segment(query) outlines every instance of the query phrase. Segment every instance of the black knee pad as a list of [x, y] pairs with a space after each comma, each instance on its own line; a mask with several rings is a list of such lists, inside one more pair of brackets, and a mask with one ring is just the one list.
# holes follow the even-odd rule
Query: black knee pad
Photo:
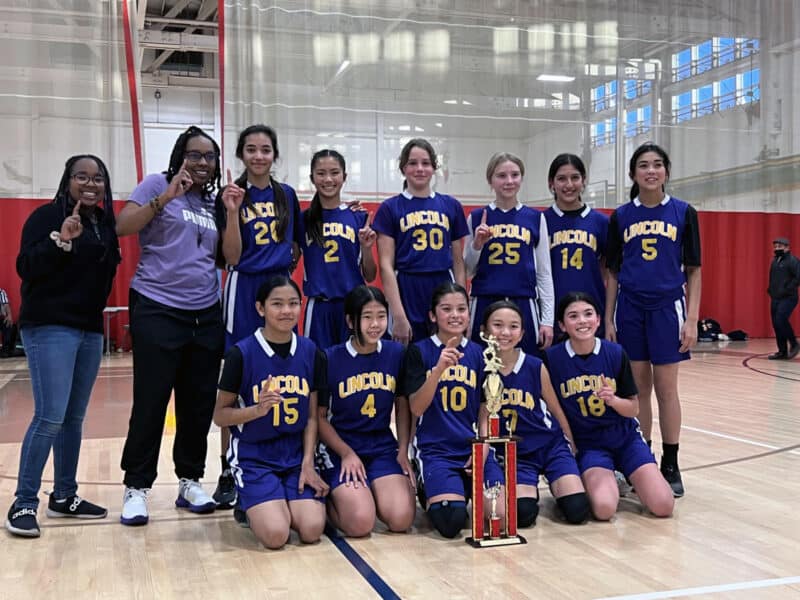
[[430, 519], [435, 528], [443, 537], [452, 539], [458, 536], [464, 525], [468, 515], [465, 501], [444, 501], [433, 503], [427, 512]]
[[530, 497], [517, 498], [517, 521], [518, 527], [523, 528], [534, 525], [539, 512], [538, 499]]
[[564, 496], [556, 499], [557, 504], [568, 522], [572, 524], [578, 524], [582, 523], [588, 519], [590, 514], [590, 507], [587, 494], [584, 492]]

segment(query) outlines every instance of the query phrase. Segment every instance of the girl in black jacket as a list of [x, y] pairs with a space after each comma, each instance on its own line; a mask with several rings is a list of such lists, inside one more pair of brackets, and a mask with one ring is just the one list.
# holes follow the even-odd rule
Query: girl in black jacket
[[34, 402], [34, 416], [22, 443], [16, 499], [9, 510], [5, 526], [12, 534], [37, 538], [40, 534], [36, 516], [42, 473], [52, 447], [54, 460], [54, 488], [49, 498], [47, 517], [104, 518], [107, 510], [82, 499], [77, 495], [76, 473], [82, 434], [82, 424], [103, 351], [103, 313], [120, 258], [119, 246], [116, 234], [109, 174], [103, 162], [94, 155], [77, 155], [68, 160], [53, 202], [38, 208], [29, 216], [23, 228], [17, 271], [22, 281], [19, 325], [31, 376]]

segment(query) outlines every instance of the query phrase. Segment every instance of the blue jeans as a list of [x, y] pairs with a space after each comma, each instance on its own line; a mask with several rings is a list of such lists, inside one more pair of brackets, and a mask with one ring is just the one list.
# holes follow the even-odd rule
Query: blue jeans
[[43, 471], [52, 447], [54, 459], [54, 496], [59, 499], [75, 495], [77, 491], [76, 473], [80, 450], [83, 422], [93, 385], [98, 372], [103, 348], [103, 334], [57, 325], [22, 327], [21, 335], [30, 371], [34, 402], [34, 416], [22, 443], [17, 489], [15, 493], [17, 507], [37, 509], [39, 503], [38, 496]]

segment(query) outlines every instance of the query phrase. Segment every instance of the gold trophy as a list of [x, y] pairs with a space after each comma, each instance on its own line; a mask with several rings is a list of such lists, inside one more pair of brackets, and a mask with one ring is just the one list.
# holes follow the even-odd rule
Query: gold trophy
[[[497, 341], [494, 337], [480, 332], [481, 339], [488, 345], [483, 352], [486, 376], [482, 387], [489, 415], [488, 419], [487, 436], [483, 437], [477, 435], [472, 441], [472, 465], [473, 469], [472, 490], [472, 536], [465, 541], [475, 547], [484, 547], [526, 543], [525, 538], [517, 534], [516, 475], [516, 439], [509, 429], [507, 435], [500, 437], [500, 412], [502, 405], [504, 387], [499, 372], [502, 367]], [[497, 503], [502, 487], [501, 482], [485, 486], [484, 479], [485, 445], [504, 445], [505, 455], [505, 519], [497, 515]], [[487, 532], [484, 517], [484, 504], [485, 498], [491, 501], [491, 513]]]

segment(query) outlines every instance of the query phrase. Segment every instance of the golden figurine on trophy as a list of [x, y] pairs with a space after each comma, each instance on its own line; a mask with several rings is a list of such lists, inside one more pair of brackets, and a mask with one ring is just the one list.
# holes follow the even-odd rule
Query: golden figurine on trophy
[[[493, 335], [486, 335], [481, 331], [481, 339], [488, 345], [483, 352], [486, 376], [482, 387], [488, 412], [487, 436], [477, 435], [472, 442], [472, 465], [473, 469], [472, 488], [472, 536], [465, 541], [476, 547], [485, 547], [526, 543], [525, 539], [517, 533], [516, 473], [516, 437], [509, 435], [500, 436], [500, 412], [502, 408], [504, 387], [499, 372], [502, 367], [497, 342]], [[484, 486], [484, 468], [486, 445], [503, 445], [505, 449], [504, 473], [505, 477], [505, 519], [498, 516], [496, 510], [497, 500], [500, 495], [502, 485], [499, 481], [493, 485]], [[491, 511], [488, 532], [485, 527], [484, 512], [485, 498], [491, 502]]]

